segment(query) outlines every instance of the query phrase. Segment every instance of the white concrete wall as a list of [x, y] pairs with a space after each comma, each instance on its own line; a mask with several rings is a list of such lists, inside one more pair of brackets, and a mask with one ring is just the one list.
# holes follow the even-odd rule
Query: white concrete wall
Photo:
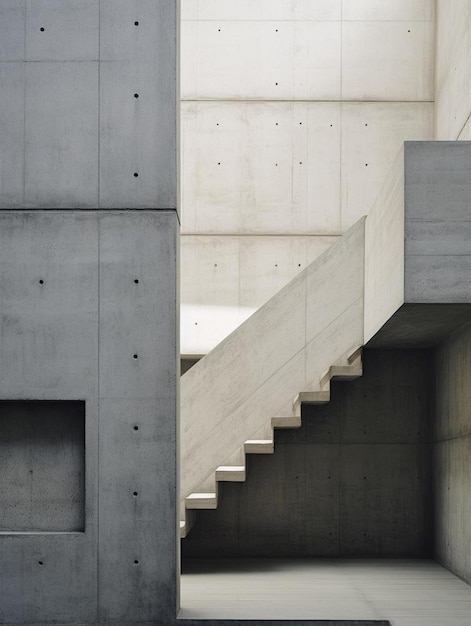
[[205, 353], [328, 246], [371, 207], [404, 140], [434, 138], [434, 0], [257, 0], [182, 0], [182, 8], [182, 314], [182, 353], [191, 354]]
[[471, 48], [471, 3], [467, 0], [437, 0], [436, 81], [436, 138], [440, 140], [471, 140], [471, 66], [470, 62]]

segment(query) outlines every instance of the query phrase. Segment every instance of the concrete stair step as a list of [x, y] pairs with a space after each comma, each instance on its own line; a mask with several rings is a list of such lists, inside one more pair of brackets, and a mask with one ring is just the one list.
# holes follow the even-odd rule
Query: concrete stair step
[[217, 509], [217, 493], [191, 493], [185, 500], [185, 505], [186, 509]]
[[274, 454], [274, 440], [259, 440], [247, 440], [244, 444], [244, 452], [247, 454]]
[[301, 403], [318, 404], [327, 404], [330, 400], [330, 390], [317, 390], [315, 391], [300, 392], [295, 398], [293, 402], [293, 412], [294, 416], [299, 417], [301, 416]]
[[246, 479], [246, 466], [219, 466], [215, 472], [216, 481], [237, 482], [244, 482]]
[[296, 416], [279, 417], [275, 417], [271, 418], [271, 428], [287, 429], [292, 428], [297, 428], [301, 427], [302, 423], [300, 416], [294, 415]]
[[362, 369], [362, 365], [331, 366], [330, 373], [331, 379], [352, 380], [362, 376], [363, 371]]

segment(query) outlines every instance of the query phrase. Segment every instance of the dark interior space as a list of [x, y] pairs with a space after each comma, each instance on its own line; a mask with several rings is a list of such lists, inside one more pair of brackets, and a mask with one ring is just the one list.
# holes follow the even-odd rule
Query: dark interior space
[[0, 532], [83, 531], [85, 522], [84, 491], [85, 465], [85, 401], [3, 400], [0, 404], [0, 456], [2, 468], [0, 475]]
[[275, 455], [249, 455], [247, 482], [221, 484], [218, 510], [198, 512], [197, 523], [182, 544], [183, 565], [191, 566], [192, 559], [227, 557], [331, 557], [432, 558], [471, 584], [471, 562], [469, 555], [471, 536], [471, 350], [471, 324], [467, 323], [431, 349], [363, 349], [363, 376], [354, 381], [331, 382], [331, 401], [324, 405], [303, 405], [300, 429], [275, 430]]
[[275, 431], [275, 455], [249, 455], [247, 483], [223, 483], [218, 510], [200, 511], [197, 523], [182, 544], [183, 557], [249, 556], [430, 557], [433, 552], [433, 523], [431, 432], [431, 401], [433, 354], [432, 350], [365, 350], [363, 358], [364, 375], [352, 382], [331, 382], [331, 401], [324, 405], [302, 405], [302, 428]]

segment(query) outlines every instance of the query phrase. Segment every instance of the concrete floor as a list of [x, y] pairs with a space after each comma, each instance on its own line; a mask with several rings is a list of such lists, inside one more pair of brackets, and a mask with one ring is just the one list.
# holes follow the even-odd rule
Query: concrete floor
[[294, 619], [389, 619], [392, 626], [471, 626], [471, 587], [432, 560], [312, 559], [227, 559], [210, 561], [190, 561], [185, 564], [181, 580], [181, 618]]

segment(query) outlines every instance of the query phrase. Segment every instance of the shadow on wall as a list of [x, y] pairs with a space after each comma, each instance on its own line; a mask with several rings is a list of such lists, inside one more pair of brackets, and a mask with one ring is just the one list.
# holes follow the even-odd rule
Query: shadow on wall
[[200, 511], [197, 523], [182, 544], [183, 557], [325, 556], [432, 557], [432, 494], [430, 429], [431, 409], [430, 396], [433, 352], [429, 350], [364, 350], [364, 376], [353, 381], [332, 383], [331, 403], [319, 406], [303, 405], [303, 426], [298, 429], [276, 430], [275, 455], [253, 455], [249, 457], [248, 478], [246, 483], [223, 483], [218, 510]]

